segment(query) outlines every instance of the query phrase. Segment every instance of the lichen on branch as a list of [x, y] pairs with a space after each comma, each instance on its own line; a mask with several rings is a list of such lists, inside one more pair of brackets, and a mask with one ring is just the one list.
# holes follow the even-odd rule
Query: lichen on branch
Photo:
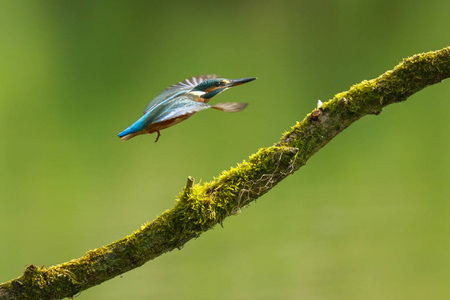
[[210, 182], [194, 185], [191, 179], [176, 200], [175, 206], [127, 237], [103, 247], [89, 251], [82, 257], [62, 264], [47, 268], [29, 265], [22, 276], [0, 285], [0, 299], [58, 299], [69, 297], [142, 265], [150, 260], [176, 248], [181, 248], [185, 243], [217, 225], [222, 223], [225, 218], [238, 213], [256, 199], [266, 193], [287, 176], [293, 173], [306, 163], [308, 159], [329, 142], [339, 133], [360, 118], [368, 114], [379, 114], [385, 106], [398, 102], [405, 101], [408, 97], [426, 87], [450, 77], [450, 47], [436, 51], [419, 54], [406, 59], [393, 69], [372, 80], [362, 82], [351, 87], [348, 91], [337, 94], [305, 117], [301, 122], [297, 122], [290, 130], [283, 134], [279, 142], [270, 147], [262, 148], [247, 160], [224, 172]]

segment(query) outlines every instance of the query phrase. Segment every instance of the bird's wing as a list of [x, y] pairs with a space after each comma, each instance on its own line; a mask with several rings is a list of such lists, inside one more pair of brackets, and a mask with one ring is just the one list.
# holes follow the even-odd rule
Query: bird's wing
[[119, 137], [121, 137], [134, 133], [141, 131], [151, 124], [165, 121], [179, 117], [189, 114], [192, 114], [199, 111], [210, 108], [211, 106], [205, 103], [199, 102], [192, 100], [186, 95], [181, 95], [183, 96], [174, 97], [164, 102], [164, 105], [159, 105], [153, 108], [148, 111], [140, 118], [134, 123], [126, 129], [120, 133], [119, 132]]
[[248, 106], [248, 103], [240, 103], [232, 102], [228, 102], [226, 103], [219, 103], [212, 106], [210, 107], [212, 108], [220, 110], [226, 112], [238, 112], [244, 109]]
[[158, 110], [153, 111], [151, 119], [151, 123], [162, 122], [189, 114], [192, 114], [199, 111], [210, 108], [211, 106], [205, 103], [195, 101], [185, 96], [174, 99], [165, 105], [164, 109], [160, 111]]
[[202, 82], [206, 80], [211, 79], [218, 78], [218, 76], [214, 74], [207, 74], [209, 75], [204, 75], [192, 77], [171, 86], [167, 88], [157, 96], [149, 103], [144, 112], [145, 114], [160, 103], [170, 98], [183, 92], [186, 92], [191, 90], [196, 86]]
[[206, 74], [208, 75], [195, 76], [184, 80], [165, 89], [165, 91], [184, 89], [189, 89], [189, 90], [193, 88], [202, 82], [209, 79], [213, 79], [218, 78], [218, 76], [214, 74]]

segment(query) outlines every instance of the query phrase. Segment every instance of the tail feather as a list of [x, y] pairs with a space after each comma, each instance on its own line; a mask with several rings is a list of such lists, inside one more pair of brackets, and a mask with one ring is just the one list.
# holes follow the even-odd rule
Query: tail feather
[[119, 139], [120, 137], [122, 142], [123, 142], [132, 138], [135, 137], [135, 136], [143, 133], [144, 132], [140, 131], [137, 132], [132, 129], [134, 129], [131, 125], [130, 127], [126, 129], [120, 133], [118, 135]]
[[238, 112], [244, 109], [248, 106], [248, 103], [242, 103], [229, 102], [225, 103], [219, 103], [215, 105], [211, 106], [211, 108], [217, 109], [226, 112]]
[[121, 132], [118, 135], [122, 140], [123, 141], [127, 140], [137, 135], [142, 134], [144, 129], [148, 124], [145, 124], [146, 118], [148, 117], [147, 114], [138, 119], [137, 121]]
[[138, 133], [133, 133], [122, 136], [118, 136], [120, 137], [122, 142], [126, 141], [142, 133], [140, 132]]

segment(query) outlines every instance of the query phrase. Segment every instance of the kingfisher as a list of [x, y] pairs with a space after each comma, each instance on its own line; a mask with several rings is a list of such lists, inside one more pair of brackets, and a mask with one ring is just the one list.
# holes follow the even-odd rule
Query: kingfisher
[[145, 134], [158, 133], [155, 142], [157, 142], [160, 136], [160, 130], [170, 127], [187, 119], [195, 113], [204, 109], [213, 108], [221, 111], [230, 112], [237, 112], [242, 110], [247, 107], [248, 103], [243, 103], [229, 102], [210, 105], [208, 103], [213, 97], [230, 88], [236, 86], [255, 80], [257, 78], [248, 78], [232, 79], [220, 78], [216, 75], [210, 74], [189, 78], [184, 80], [167, 88], [150, 102], [146, 108], [143, 116], [125, 130], [118, 134], [122, 141], [128, 140], [138, 135]]

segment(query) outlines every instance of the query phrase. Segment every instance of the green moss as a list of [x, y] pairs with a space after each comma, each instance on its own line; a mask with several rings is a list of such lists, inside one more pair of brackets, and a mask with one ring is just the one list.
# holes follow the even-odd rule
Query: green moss
[[183, 188], [173, 208], [166, 211], [152, 222], [145, 224], [138, 230], [125, 238], [104, 247], [89, 251], [82, 258], [46, 269], [31, 265], [25, 269], [23, 276], [1, 285], [0, 295], [14, 290], [14, 297], [22, 299], [56, 299], [72, 295], [143, 264], [149, 260], [177, 247], [181, 248], [186, 242], [218, 224], [222, 223], [225, 218], [236, 213], [269, 190], [284, 178], [305, 164], [310, 157], [340, 132], [358, 119], [368, 114], [378, 114], [387, 105], [405, 100], [409, 96], [430, 84], [436, 83], [450, 76], [450, 47], [443, 50], [421, 54], [405, 60], [393, 69], [373, 80], [366, 80], [351, 87], [348, 91], [337, 94], [282, 135], [281, 140], [272, 147], [263, 148], [235, 167], [223, 172], [212, 181]]
[[53, 267], [47, 269], [43, 267], [38, 267], [34, 265], [31, 265], [25, 268], [24, 275], [8, 283], [7, 285], [3, 284], [1, 288], [14, 288], [16, 293], [20, 295], [20, 299], [58, 299], [64, 297], [63, 295], [73, 295], [77, 293], [77, 290], [73, 288], [75, 283], [73, 273], [59, 266]]
[[294, 162], [291, 158], [296, 155], [296, 151], [292, 152], [292, 148], [280, 147], [275, 146], [260, 149], [257, 153], [251, 156], [248, 161], [244, 161], [235, 167], [223, 172], [211, 182], [202, 185], [197, 184], [188, 189], [183, 189], [177, 199], [175, 207], [171, 210], [166, 212], [159, 217], [157, 221], [160, 232], [164, 232], [171, 242], [178, 246], [182, 246], [185, 240], [192, 237], [196, 237], [217, 224], [221, 224], [226, 217], [235, 213], [241, 192], [249, 182], [258, 180], [265, 174], [274, 174], [276, 165], [273, 160], [279, 160], [278, 166], [292, 165]]

